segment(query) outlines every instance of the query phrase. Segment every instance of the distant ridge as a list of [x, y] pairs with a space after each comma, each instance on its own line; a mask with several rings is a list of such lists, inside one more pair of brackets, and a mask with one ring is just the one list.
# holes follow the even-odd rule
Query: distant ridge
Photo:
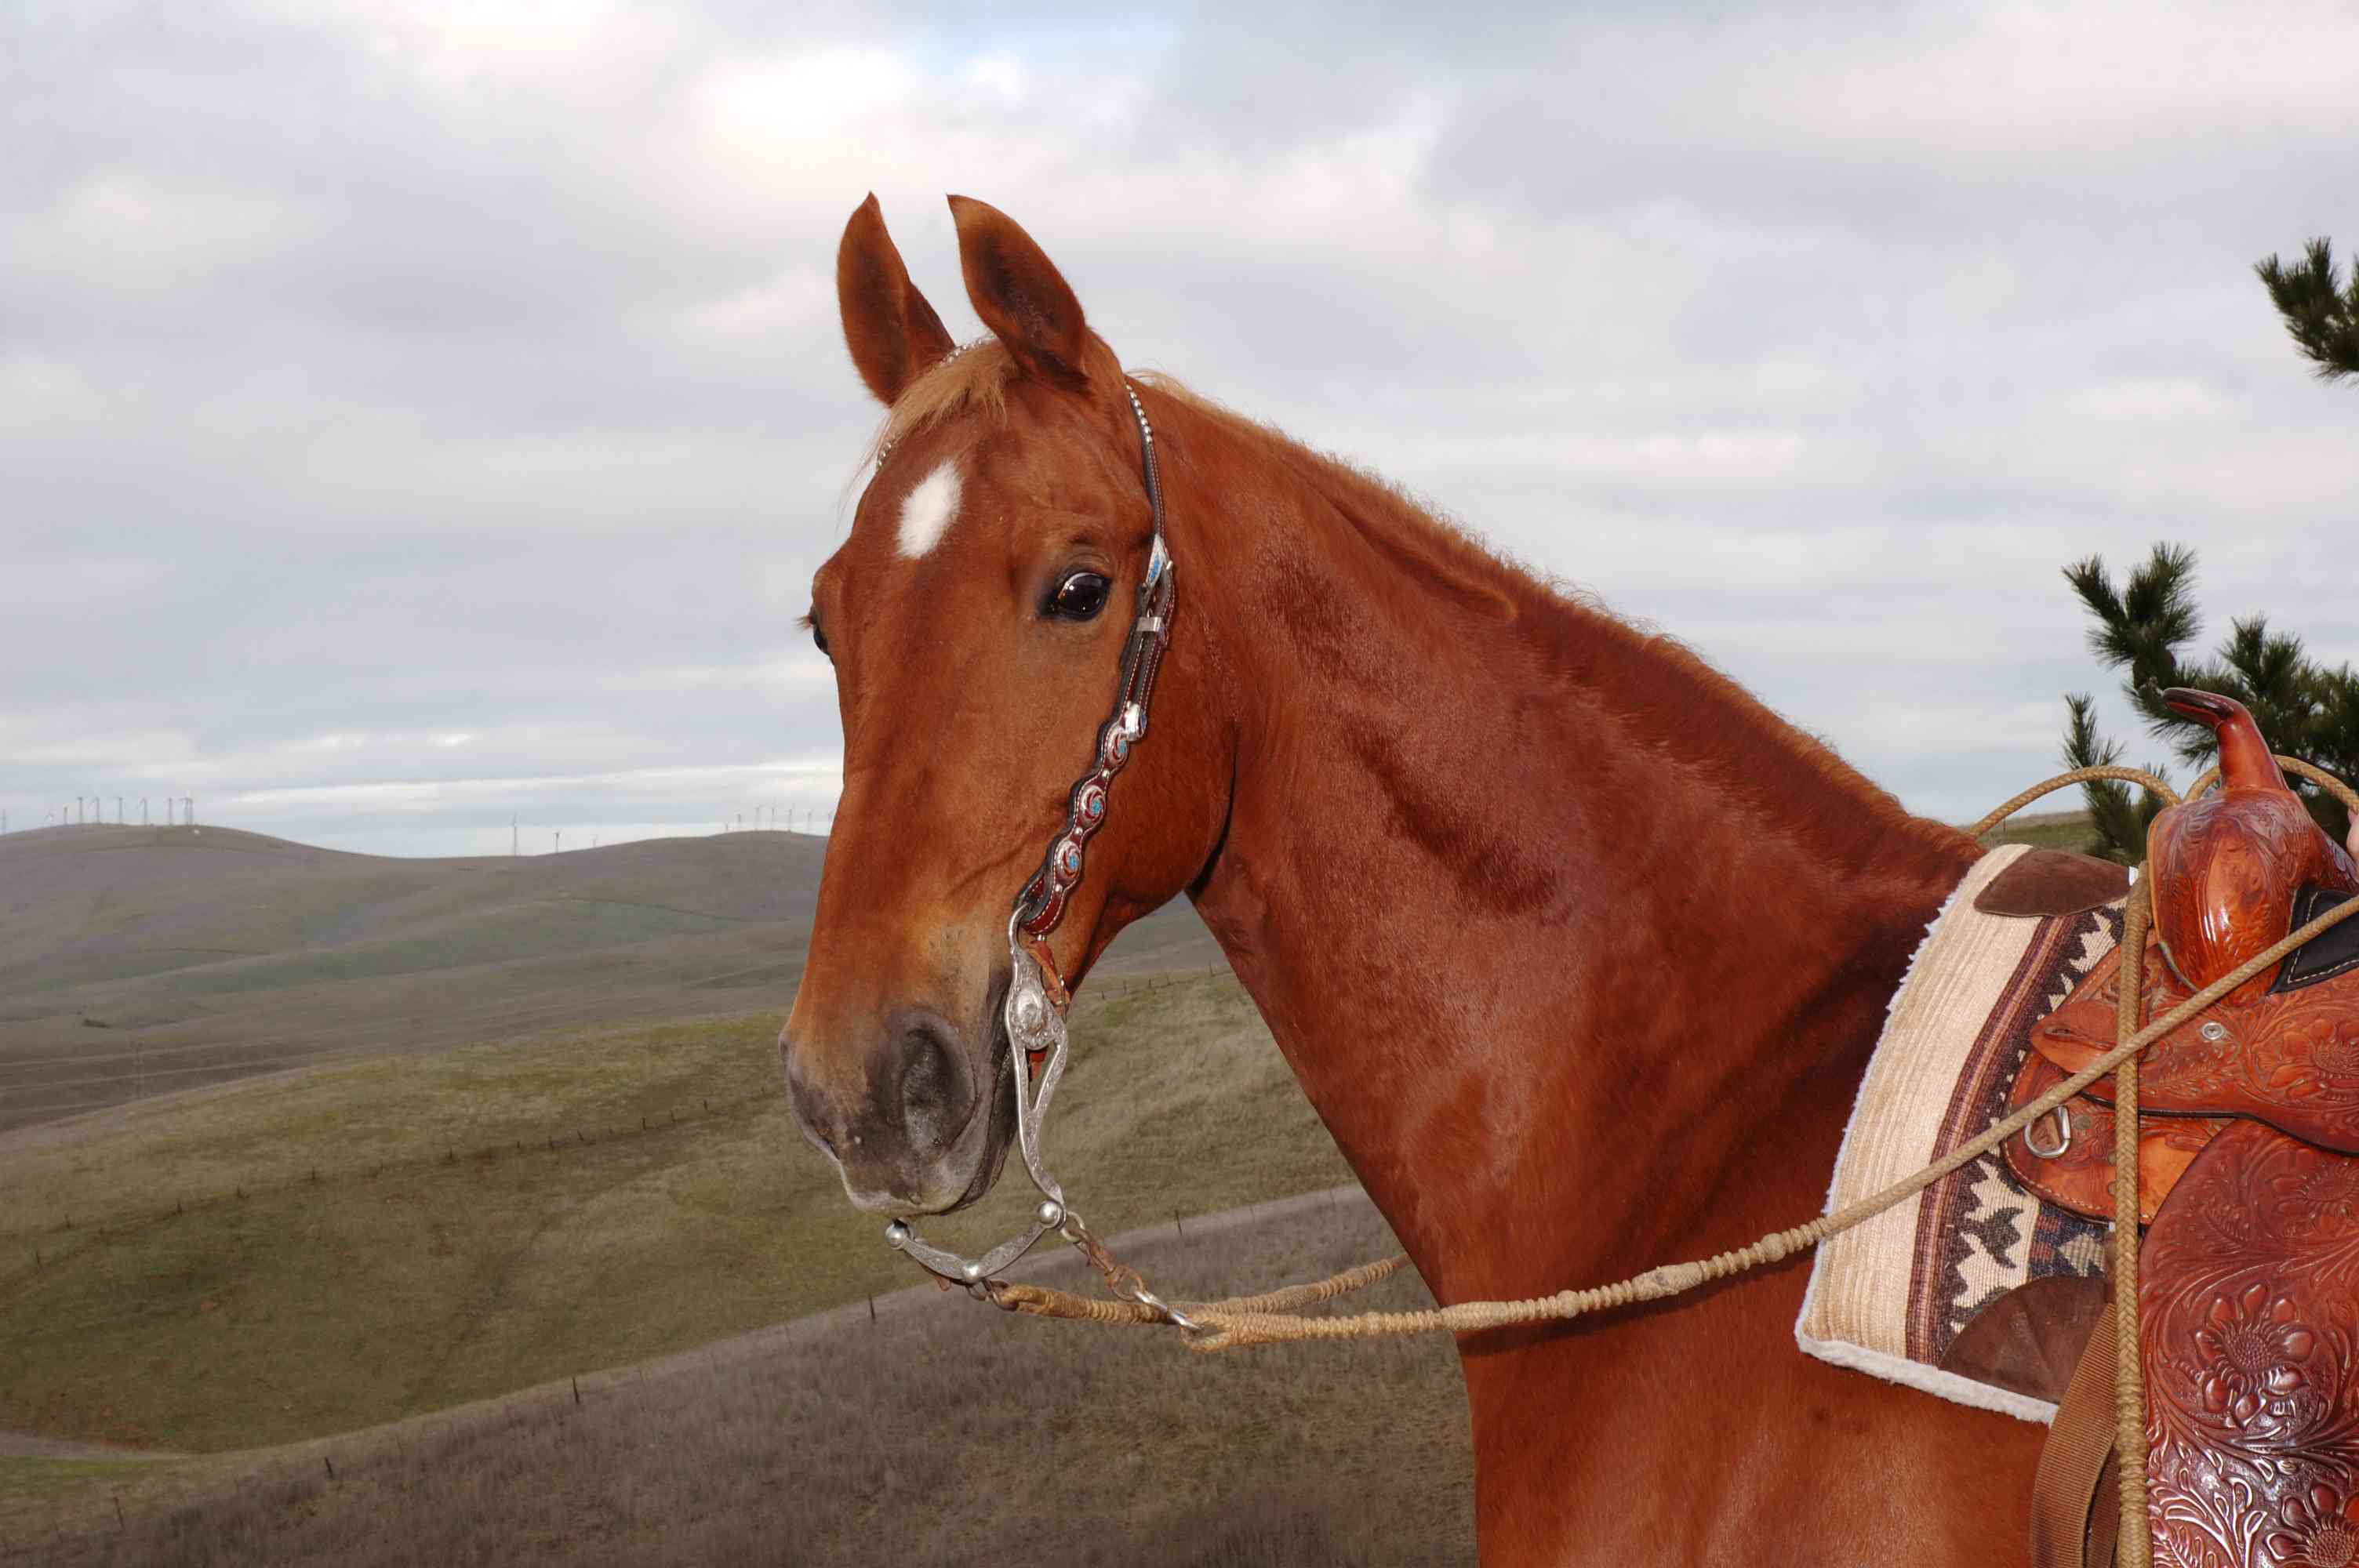
[[[408, 860], [338, 851], [225, 827], [94, 826], [49, 827], [0, 836], [0, 1130], [256, 1073], [355, 1054], [435, 1047], [571, 1024], [788, 1007], [802, 968], [826, 841], [808, 835], [757, 831], [643, 840], [544, 855]], [[1199, 968], [1223, 963], [1209, 935], [1182, 900], [1127, 931], [1106, 960], [1114, 970]]]

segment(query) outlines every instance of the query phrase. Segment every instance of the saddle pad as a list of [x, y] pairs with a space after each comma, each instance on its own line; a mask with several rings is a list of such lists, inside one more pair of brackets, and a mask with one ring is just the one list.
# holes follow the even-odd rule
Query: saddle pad
[[[1996, 915], [1975, 908], [1976, 895], [2024, 853], [2025, 846], [2005, 846], [1979, 860], [1931, 924], [1893, 1000], [1843, 1138], [1826, 1207], [1831, 1211], [1893, 1184], [1977, 1135], [2006, 1113], [2009, 1087], [2029, 1050], [2030, 1028], [2063, 1002], [2079, 980], [2117, 946], [2123, 920], [2119, 903], [2067, 915]], [[1941, 1369], [1940, 1362], [1964, 1323], [2006, 1291], [2035, 1278], [2104, 1273], [2106, 1227], [2045, 1202], [2018, 1184], [1995, 1151], [1885, 1213], [1820, 1245], [1795, 1334], [1803, 1352], [1966, 1404], [2044, 1422], [2053, 1419], [2054, 1404]]]

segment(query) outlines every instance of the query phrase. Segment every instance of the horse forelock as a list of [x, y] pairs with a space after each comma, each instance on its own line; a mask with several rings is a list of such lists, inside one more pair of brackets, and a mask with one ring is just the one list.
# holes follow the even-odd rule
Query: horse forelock
[[1006, 418], [1006, 386], [1020, 372], [1013, 356], [998, 340], [987, 338], [963, 347], [914, 380], [888, 409], [865, 449], [864, 462], [874, 463], [894, 444], [962, 413], [972, 411], [995, 425]]

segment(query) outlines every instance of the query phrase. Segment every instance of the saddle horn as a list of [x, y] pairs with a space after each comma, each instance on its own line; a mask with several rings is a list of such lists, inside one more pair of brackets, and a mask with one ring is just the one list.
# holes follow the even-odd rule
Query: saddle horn
[[[2288, 934], [2295, 900], [2305, 886], [2359, 892], [2359, 867], [2319, 827], [2288, 784], [2245, 704], [2215, 693], [2177, 687], [2158, 693], [2164, 707], [2211, 725], [2219, 744], [2222, 788], [2216, 793], [2167, 808], [2149, 826], [2147, 854], [2156, 932], [2172, 966], [2189, 986], [2201, 989]], [[2231, 1001], [2250, 1000], [2267, 989], [2275, 976], [2265, 972], [2231, 992]]]

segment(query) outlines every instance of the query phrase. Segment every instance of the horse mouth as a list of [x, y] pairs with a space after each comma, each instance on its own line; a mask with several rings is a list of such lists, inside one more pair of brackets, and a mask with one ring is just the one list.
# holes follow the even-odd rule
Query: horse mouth
[[[980, 1108], [974, 1120], [981, 1123], [982, 1148], [972, 1176], [963, 1191], [940, 1213], [951, 1213], [968, 1207], [987, 1195], [999, 1177], [1016, 1131], [1014, 1079], [1017, 1069], [1016, 1054], [1005, 1023], [1005, 1000], [1012, 977], [1001, 976], [989, 992], [987, 1005], [990, 1036], [988, 1104]], [[963, 1143], [974, 1130], [972, 1122], [957, 1141]]]

